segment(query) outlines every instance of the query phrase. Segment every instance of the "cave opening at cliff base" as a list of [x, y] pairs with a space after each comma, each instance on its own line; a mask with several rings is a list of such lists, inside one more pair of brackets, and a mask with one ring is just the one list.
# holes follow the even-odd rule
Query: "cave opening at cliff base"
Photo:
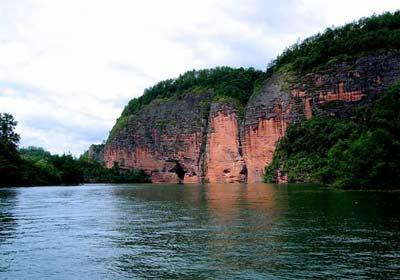
[[180, 165], [179, 161], [175, 161], [175, 166], [169, 171], [176, 173], [178, 177], [179, 183], [183, 183], [186, 171], [185, 173], [185, 171], [181, 164]]

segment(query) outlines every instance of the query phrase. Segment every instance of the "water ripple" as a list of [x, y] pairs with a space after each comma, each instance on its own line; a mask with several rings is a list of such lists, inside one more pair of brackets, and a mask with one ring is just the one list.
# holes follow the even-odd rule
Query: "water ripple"
[[336, 191], [303, 186], [274, 186], [261, 184], [245, 185], [162, 186], [142, 185], [88, 185], [76, 187], [53, 187], [0, 189], [0, 279], [221, 279], [400, 279], [400, 220], [398, 216], [400, 205], [400, 193]]

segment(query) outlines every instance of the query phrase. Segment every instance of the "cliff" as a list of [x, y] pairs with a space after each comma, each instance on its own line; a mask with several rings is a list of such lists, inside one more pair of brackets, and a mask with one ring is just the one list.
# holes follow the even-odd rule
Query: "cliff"
[[266, 80], [260, 91], [252, 95], [243, 111], [240, 105], [229, 99], [219, 100], [212, 91], [194, 92], [164, 100], [156, 100], [128, 118], [122, 127], [111, 135], [107, 142], [104, 153], [104, 160], [107, 167], [112, 167], [115, 161], [123, 168], [142, 169], [151, 176], [154, 183], [241, 182], [262, 182], [265, 166], [271, 162], [274, 154], [276, 143], [284, 134], [288, 125], [317, 115], [345, 117], [350, 117], [355, 105], [372, 103], [386, 88], [400, 78], [400, 52], [387, 52], [361, 56], [350, 63], [344, 62], [322, 68], [318, 71], [299, 76], [298, 73], [279, 71]]
[[105, 145], [103, 144], [92, 144], [89, 148], [87, 152], [87, 156], [89, 160], [94, 161], [101, 163], [105, 162], [104, 161], [104, 153]]
[[141, 169], [151, 176], [154, 183], [169, 182], [180, 183], [199, 182], [202, 174], [203, 152], [205, 148], [205, 135], [208, 124], [208, 115], [212, 93], [205, 92], [203, 93], [189, 93], [179, 99], [163, 100], [155, 100], [138, 113], [130, 117], [126, 125], [110, 138], [106, 145], [104, 157], [107, 167], [111, 168], [115, 161], [122, 167], [129, 168]]
[[299, 76], [294, 73], [276, 73], [267, 81], [262, 91], [255, 95], [250, 99], [246, 108], [246, 116], [243, 126], [244, 157], [248, 171], [248, 182], [256, 182], [261, 181], [265, 166], [271, 163], [275, 149], [276, 143], [284, 134], [288, 125], [305, 119], [309, 119], [313, 116], [335, 116], [341, 118], [350, 118], [353, 114], [354, 107], [361, 104], [372, 104], [382, 92], [400, 78], [400, 52], [388, 52], [380, 54], [372, 54], [359, 57], [349, 64], [345, 62], [329, 66], [313, 73], [308, 73], [303, 76]]
[[239, 113], [234, 102], [216, 102], [212, 103], [209, 116], [206, 138], [206, 148], [204, 152], [204, 156], [203, 177], [204, 181], [213, 182], [223, 182], [227, 183], [240, 182], [246, 182], [247, 176], [247, 168], [243, 156], [240, 132], [240, 122]]
[[[272, 162], [276, 149], [276, 145], [292, 124], [319, 117], [333, 117], [337, 119], [351, 119], [355, 117], [355, 108], [361, 105], [372, 105], [382, 93], [400, 77], [400, 11], [365, 18], [338, 28], [328, 28], [325, 32], [318, 34], [288, 48], [270, 64], [266, 72], [250, 69], [221, 67], [206, 70], [190, 71], [174, 79], [163, 81], [146, 90], [143, 95], [130, 101], [112, 130], [105, 146], [104, 161], [109, 168], [116, 162], [124, 169], [142, 169], [156, 182], [192, 183], [199, 182], [262, 182], [265, 166]], [[280, 182], [288, 180], [285, 173], [277, 175]]]

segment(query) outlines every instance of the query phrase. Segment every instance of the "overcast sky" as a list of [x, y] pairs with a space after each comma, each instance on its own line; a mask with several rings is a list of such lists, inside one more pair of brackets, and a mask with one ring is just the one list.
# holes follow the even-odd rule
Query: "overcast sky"
[[19, 122], [17, 130], [22, 136], [21, 146], [41, 146], [55, 153], [70, 152], [78, 156], [92, 143], [99, 143], [105, 139], [124, 106], [130, 99], [142, 95], [143, 89], [161, 80], [174, 77], [188, 70], [214, 67], [219, 65], [253, 67], [265, 70], [267, 63], [288, 46], [327, 27], [340, 25], [371, 14], [386, 11], [394, 11], [400, 7], [399, 0], [247, 0], [183, 1], [165, 0], [154, 1], [148, 0], [0, 0], [0, 112], [11, 112]]

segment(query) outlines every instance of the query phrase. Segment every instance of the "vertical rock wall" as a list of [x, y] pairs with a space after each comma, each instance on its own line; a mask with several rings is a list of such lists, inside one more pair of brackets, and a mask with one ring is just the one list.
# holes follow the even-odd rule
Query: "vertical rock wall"
[[300, 77], [292, 73], [278, 73], [267, 80], [261, 91], [251, 97], [245, 109], [244, 118], [240, 118], [236, 107], [230, 102], [213, 102], [213, 96], [211, 92], [188, 94], [179, 98], [154, 102], [135, 115], [130, 117], [122, 128], [108, 140], [104, 154], [105, 163], [109, 168], [116, 162], [126, 168], [140, 168], [153, 177], [153, 182], [183, 183], [214, 182], [261, 182], [265, 166], [272, 161], [277, 141], [284, 135], [289, 124], [316, 116], [351, 117], [355, 105], [374, 102], [380, 93], [400, 78], [400, 52], [389, 52], [360, 57], [352, 63], [343, 63], [330, 66], [316, 72]]
[[243, 127], [244, 158], [248, 171], [248, 182], [256, 182], [261, 181], [265, 166], [271, 162], [277, 141], [283, 136], [288, 125], [313, 116], [335, 116], [345, 118], [352, 116], [355, 105], [371, 103], [375, 101], [379, 94], [400, 78], [400, 52], [390, 52], [365, 56], [356, 59], [353, 63], [342, 63], [327, 67], [315, 73], [310, 73], [304, 76], [300, 77], [290, 73], [277, 73], [267, 81], [262, 91], [251, 98], [248, 103], [246, 110], [246, 116]]
[[240, 125], [238, 117], [238, 112], [232, 103], [215, 103], [211, 106], [207, 136], [206, 160], [204, 174], [205, 181], [214, 182], [224, 182], [228, 183], [239, 182], [246, 182], [247, 176], [247, 172], [246, 165], [243, 159], [240, 138]]
[[[263, 178], [263, 174], [266, 163], [272, 161], [277, 141], [284, 135], [288, 123], [295, 119], [295, 105], [292, 101], [291, 95], [286, 91], [282, 89], [285, 81], [288, 78], [283, 75], [277, 74], [267, 81], [262, 91], [251, 98], [246, 109], [246, 114], [243, 126], [243, 133], [242, 140], [244, 149], [244, 159], [246, 163], [248, 172], [248, 182], [261, 182]], [[296, 118], [300, 118], [304, 115], [301, 111]]]
[[111, 167], [116, 161], [122, 168], [131, 168], [142, 169], [151, 176], [154, 183], [168, 182], [173, 183], [182, 183], [199, 182], [201, 177], [202, 152], [204, 139], [207, 130], [210, 102], [212, 95], [208, 92], [187, 94], [181, 98], [166, 100], [156, 100], [135, 115], [130, 117], [126, 122], [127, 124], [110, 137], [107, 143], [105, 151], [105, 160], [107, 167]]

